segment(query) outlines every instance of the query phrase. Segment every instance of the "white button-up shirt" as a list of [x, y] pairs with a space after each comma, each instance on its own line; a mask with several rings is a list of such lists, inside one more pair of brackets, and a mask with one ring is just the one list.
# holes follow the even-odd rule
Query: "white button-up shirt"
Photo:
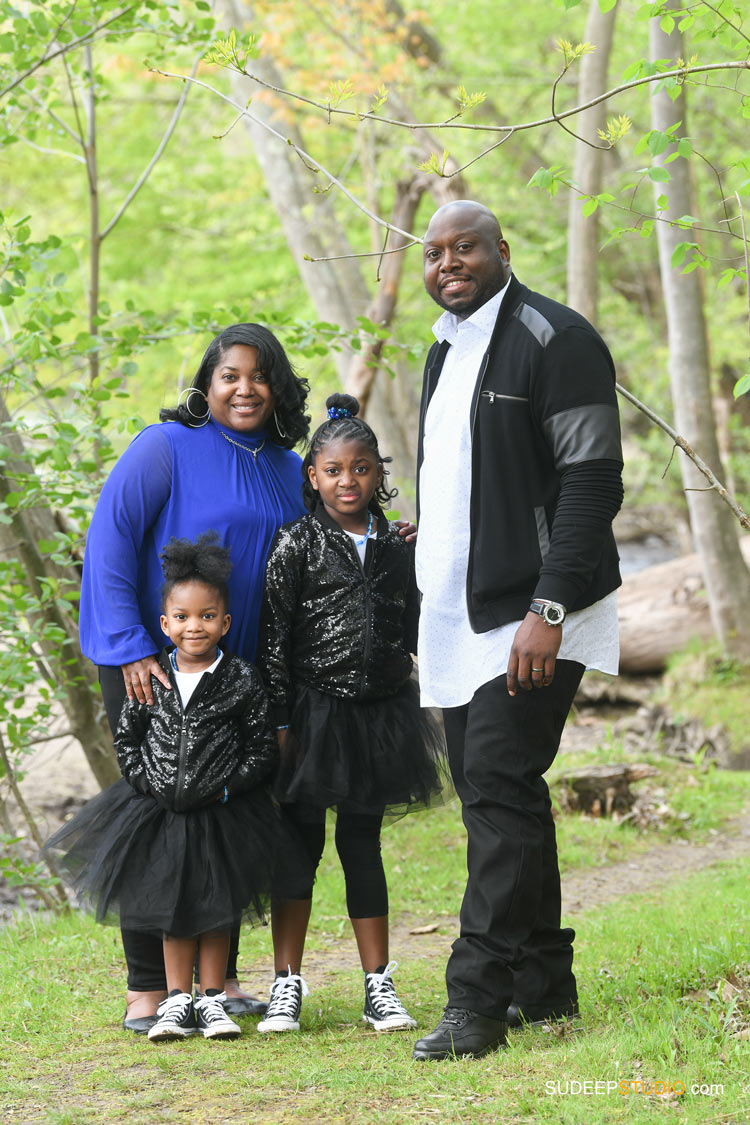
[[[440, 377], [426, 414], [424, 433], [424, 457], [419, 476], [421, 512], [416, 551], [416, 577], [422, 595], [418, 649], [422, 706], [455, 707], [469, 702], [479, 687], [506, 672], [511, 648], [520, 620], [482, 634], [472, 632], [465, 593], [469, 550], [469, 516], [471, 492], [471, 452], [470, 407], [476, 380], [507, 286], [471, 316], [462, 321], [446, 310], [432, 328], [436, 338], [450, 343]], [[588, 608], [567, 614], [559, 656], [614, 675], [618, 671], [619, 647], [616, 591]]]

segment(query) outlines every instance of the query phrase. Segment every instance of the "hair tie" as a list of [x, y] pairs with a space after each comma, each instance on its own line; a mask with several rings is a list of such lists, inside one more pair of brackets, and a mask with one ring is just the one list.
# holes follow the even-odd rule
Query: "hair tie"
[[355, 417], [348, 408], [335, 406], [336, 407], [329, 407], [327, 411], [329, 418], [333, 419], [350, 418]]

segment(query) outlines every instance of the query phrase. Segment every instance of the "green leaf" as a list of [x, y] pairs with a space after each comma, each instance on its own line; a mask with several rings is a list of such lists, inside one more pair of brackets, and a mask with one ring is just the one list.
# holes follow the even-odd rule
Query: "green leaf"
[[744, 374], [737, 382], [734, 387], [734, 398], [736, 399], [750, 390], [750, 374]]
[[668, 170], [658, 165], [654, 165], [647, 169], [647, 174], [653, 182], [667, 182], [672, 179]]
[[648, 137], [648, 146], [653, 156], [659, 155], [665, 151], [670, 143], [670, 139], [666, 134], [656, 130], [652, 130]]
[[599, 203], [598, 199], [595, 197], [591, 197], [584, 202], [582, 210], [584, 217], [588, 217], [597, 210]]

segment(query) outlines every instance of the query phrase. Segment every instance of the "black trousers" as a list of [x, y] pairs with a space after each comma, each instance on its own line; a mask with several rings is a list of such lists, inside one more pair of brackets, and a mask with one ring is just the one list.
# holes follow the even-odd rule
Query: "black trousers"
[[556, 756], [565, 722], [584, 670], [580, 663], [558, 660], [552, 685], [509, 697], [504, 674], [479, 688], [467, 705], [443, 710], [451, 770], [467, 833], [467, 883], [460, 914], [460, 936], [455, 940], [445, 973], [449, 1003], [499, 1020], [513, 999], [521, 1005], [575, 999], [576, 983], [572, 971], [574, 930], [561, 928], [561, 897], [555, 833], [548, 788], [543, 776]]
[[[122, 942], [128, 968], [127, 986], [130, 991], [166, 991], [167, 986], [163, 956], [162, 934], [121, 929]], [[103, 702], [112, 734], [116, 731], [126, 692], [121, 667], [99, 666], [98, 670]], [[226, 975], [228, 979], [236, 979], [239, 936], [239, 927], [231, 932], [229, 953]]]

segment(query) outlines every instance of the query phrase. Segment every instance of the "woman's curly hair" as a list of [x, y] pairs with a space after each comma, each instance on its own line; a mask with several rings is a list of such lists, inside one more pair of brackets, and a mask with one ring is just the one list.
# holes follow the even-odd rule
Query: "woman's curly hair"
[[307, 438], [311, 419], [305, 412], [309, 383], [295, 373], [280, 342], [270, 331], [260, 324], [234, 324], [223, 330], [211, 343], [205, 353], [191, 386], [201, 392], [201, 396], [188, 396], [192, 412], [183, 404], [173, 408], [163, 408], [160, 412], [160, 421], [177, 421], [185, 425], [195, 427], [206, 415], [201, 413], [202, 407], [195, 400], [206, 395], [214, 371], [227, 351], [235, 345], [243, 345], [257, 349], [259, 370], [267, 377], [276, 407], [268, 422], [267, 427], [270, 440], [290, 450], [300, 441]]
[[303, 500], [307, 509], [312, 512], [320, 498], [309, 480], [308, 471], [323, 448], [334, 440], [358, 440], [374, 453], [378, 464], [383, 467], [382, 478], [368, 507], [377, 515], [383, 515], [383, 510], [398, 493], [396, 488], [388, 489], [385, 482], [389, 472], [384, 466], [393, 460], [390, 456], [383, 457], [379, 450], [377, 437], [367, 422], [357, 417], [359, 410], [359, 401], [351, 395], [336, 393], [329, 396], [325, 403], [330, 416], [315, 431], [310, 441], [309, 449], [303, 461]]
[[199, 582], [216, 590], [220, 595], [225, 607], [229, 605], [228, 579], [232, 566], [229, 549], [222, 546], [217, 531], [211, 530], [199, 536], [194, 541], [172, 537], [160, 554], [165, 581], [161, 593], [163, 608], [174, 586], [184, 583]]

